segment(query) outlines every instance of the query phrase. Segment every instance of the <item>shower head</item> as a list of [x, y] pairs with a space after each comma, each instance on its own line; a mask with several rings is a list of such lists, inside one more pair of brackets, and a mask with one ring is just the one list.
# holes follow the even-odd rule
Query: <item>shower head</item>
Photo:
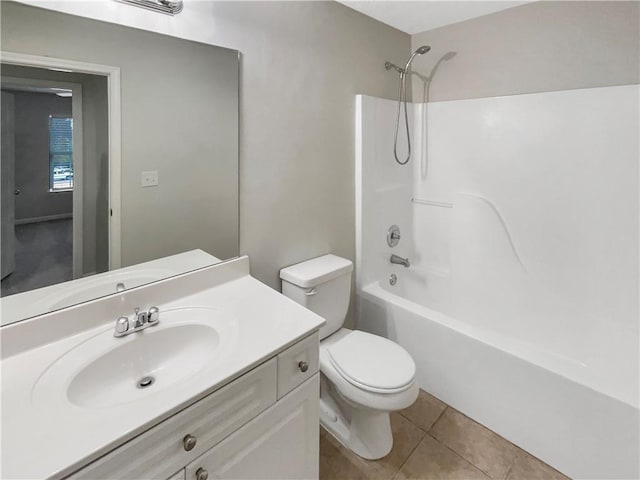
[[405, 75], [407, 72], [408, 74], [409, 68], [413, 60], [416, 55], [422, 55], [430, 51], [431, 47], [426, 45], [423, 45], [415, 50], [411, 55], [405, 66], [404, 71]]
[[431, 50], [431, 46], [424, 45], [415, 50], [411, 55], [409, 59], [406, 64], [405, 68], [400, 67], [390, 62], [386, 61], [385, 66], [386, 70], [394, 69], [399, 73], [402, 79], [408, 72], [408, 70], [415, 56], [425, 54]]

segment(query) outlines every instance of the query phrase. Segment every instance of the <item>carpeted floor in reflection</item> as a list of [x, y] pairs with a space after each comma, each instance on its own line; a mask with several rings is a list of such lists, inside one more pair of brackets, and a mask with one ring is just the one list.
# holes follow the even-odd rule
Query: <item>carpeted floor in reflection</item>
[[67, 281], [72, 279], [72, 219], [65, 219], [20, 225], [15, 226], [16, 237], [15, 268], [14, 272], [1, 281], [1, 295], [5, 296]]

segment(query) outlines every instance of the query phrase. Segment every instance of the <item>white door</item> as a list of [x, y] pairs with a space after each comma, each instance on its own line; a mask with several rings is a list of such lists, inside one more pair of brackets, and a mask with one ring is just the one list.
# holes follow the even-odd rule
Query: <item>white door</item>
[[15, 168], [14, 147], [14, 94], [2, 91], [1, 96], [1, 146], [0, 187], [1, 193], [0, 198], [1, 220], [0, 247], [0, 278], [4, 278], [15, 270], [15, 230], [14, 183], [15, 179], [14, 172]]

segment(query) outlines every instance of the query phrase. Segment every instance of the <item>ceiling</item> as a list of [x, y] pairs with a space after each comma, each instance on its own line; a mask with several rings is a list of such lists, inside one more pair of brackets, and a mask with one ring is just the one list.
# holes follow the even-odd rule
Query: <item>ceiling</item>
[[366, 1], [337, 0], [341, 3], [377, 20], [409, 34], [414, 34], [488, 14], [525, 4], [531, 1], [465, 1], [461, 0], [439, 1], [406, 1], [398, 0], [374, 1], [370, 0]]
[[72, 91], [64, 88], [44, 87], [25, 85], [6, 83], [2, 83], [2, 90], [5, 91], [19, 92], [36, 93], [53, 94], [64, 97], [71, 97]]

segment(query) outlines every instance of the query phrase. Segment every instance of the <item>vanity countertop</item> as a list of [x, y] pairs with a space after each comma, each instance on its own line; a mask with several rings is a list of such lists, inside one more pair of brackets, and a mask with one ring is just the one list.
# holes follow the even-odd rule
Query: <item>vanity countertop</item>
[[[322, 326], [325, 320], [249, 276], [248, 257], [238, 259], [53, 313], [2, 328], [3, 358], [0, 365], [2, 372], [2, 478], [58, 478], [68, 475], [231, 381]], [[162, 325], [164, 311], [166, 328], [180, 322], [174, 313], [194, 308], [210, 312], [220, 332], [220, 351], [210, 365], [161, 390], [123, 403], [113, 402], [89, 407], [81, 406], [69, 400], [70, 383], [91, 359], [83, 359], [78, 353], [97, 338], [115, 348]], [[132, 305], [150, 306], [149, 301], [158, 303], [161, 325], [121, 338], [111, 336], [117, 316], [129, 313]], [[131, 368], [131, 365], [113, 364], [113, 370]], [[73, 374], [56, 376], [55, 372], [65, 370]]]

